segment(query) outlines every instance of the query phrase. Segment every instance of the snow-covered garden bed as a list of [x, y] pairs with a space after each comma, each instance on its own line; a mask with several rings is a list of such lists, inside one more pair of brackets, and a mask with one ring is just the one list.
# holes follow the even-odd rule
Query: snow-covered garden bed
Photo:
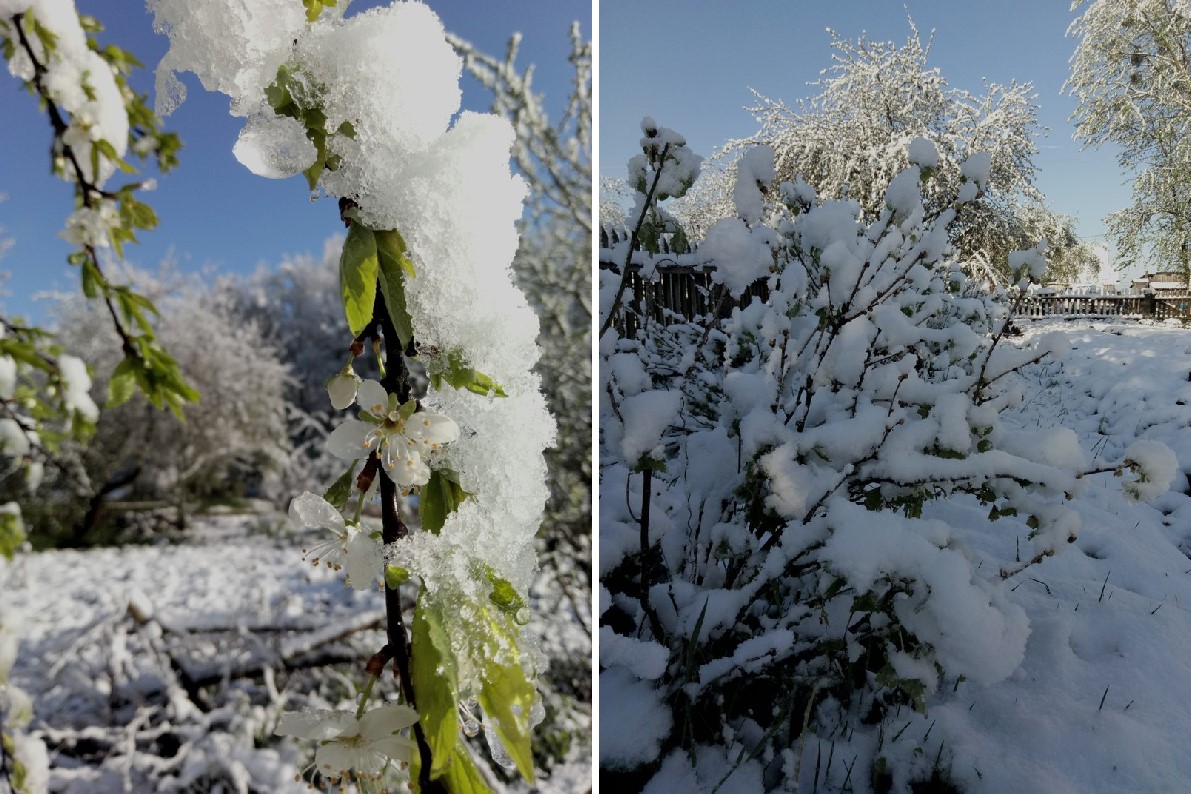
[[[304, 706], [349, 708], [365, 679], [362, 663], [383, 643], [384, 599], [381, 591], [344, 588], [341, 575], [300, 562], [299, 548], [315, 538], [265, 530], [285, 525], [281, 515], [214, 516], [195, 521], [187, 544], [21, 554], [11, 563], [0, 562], [3, 623], [20, 637], [12, 682], [31, 696], [34, 716], [30, 729], [49, 749], [51, 792], [157, 791], [296, 792], [308, 789], [293, 778], [309, 761], [312, 744], [272, 735], [282, 712]], [[540, 685], [548, 716], [534, 740], [541, 774], [535, 791], [580, 792], [590, 785], [590, 642], [586, 593], [568, 593], [552, 572], [540, 571], [531, 590], [532, 633], [550, 664]], [[505, 788], [527, 790], [522, 781]], [[394, 689], [390, 676], [379, 685]]]

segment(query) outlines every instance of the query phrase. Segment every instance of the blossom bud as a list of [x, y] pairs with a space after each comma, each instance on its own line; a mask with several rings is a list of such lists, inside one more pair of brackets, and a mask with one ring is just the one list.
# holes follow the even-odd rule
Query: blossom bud
[[325, 383], [327, 388], [331, 403], [335, 409], [340, 410], [347, 408], [355, 401], [358, 387], [362, 380], [349, 365]]

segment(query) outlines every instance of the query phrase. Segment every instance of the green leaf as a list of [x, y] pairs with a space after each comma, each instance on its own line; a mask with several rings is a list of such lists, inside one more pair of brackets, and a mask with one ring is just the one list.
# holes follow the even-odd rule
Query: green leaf
[[494, 394], [498, 397], [507, 397], [507, 393], [491, 377], [468, 366], [460, 350], [454, 349], [447, 354], [445, 370], [440, 366], [429, 374], [434, 389], [440, 389], [443, 381], [457, 389], [464, 389], [483, 396]]
[[81, 267], [81, 276], [82, 288], [85, 296], [90, 299], [97, 297], [99, 293], [99, 288], [102, 283], [102, 277], [98, 269], [93, 261], [89, 257], [85, 257], [82, 262]]
[[114, 370], [109, 380], [108, 387], [108, 401], [104, 408], [114, 408], [126, 402], [130, 399], [136, 388], [138, 379], [135, 370], [140, 362], [134, 358], [125, 358]]
[[385, 303], [398, 335], [402, 350], [406, 349], [413, 336], [413, 325], [406, 303], [404, 281], [406, 274], [411, 278], [415, 277], [415, 272], [412, 264], [408, 258], [406, 245], [400, 234], [394, 230], [374, 232], [379, 260], [380, 284]]
[[378, 262], [376, 241], [374, 232], [354, 222], [349, 229], [340, 260], [340, 285], [347, 321], [352, 334], [357, 337], [372, 320], [377, 282]]
[[353, 478], [358, 461], [354, 461], [344, 474], [337, 479], [327, 490], [324, 495], [325, 500], [341, 511], [345, 508], [352, 489]]
[[119, 157], [114, 148], [108, 141], [101, 139], [95, 142], [95, 146], [92, 150], [94, 161], [94, 153], [97, 148], [103, 156], [118, 167], [123, 173], [135, 173], [136, 169]]
[[459, 742], [457, 676], [457, 667], [449, 636], [443, 625], [443, 616], [439, 607], [431, 605], [425, 598], [418, 598], [412, 627], [411, 662], [411, 674], [414, 690], [417, 694], [418, 714], [433, 760], [430, 778], [438, 778], [448, 769], [455, 749]]
[[319, 17], [324, 7], [335, 7], [338, 0], [303, 0], [306, 11], [306, 18], [308, 23], [314, 23]]
[[497, 736], [513, 760], [518, 770], [526, 780], [532, 782], [534, 778], [533, 762], [528, 723], [528, 718], [536, 696], [535, 687], [527, 679], [520, 663], [504, 664], [489, 660], [483, 673], [481, 691], [478, 699], [482, 708], [491, 721]]
[[[418, 406], [417, 401], [411, 399], [405, 403], [401, 404], [397, 411], [399, 420], [404, 422], [408, 421], [415, 413]], [[394, 395], [390, 395], [390, 400], [395, 403], [398, 396]]]
[[423, 529], [437, 534], [442, 528], [448, 515], [457, 509], [464, 500], [472, 495], [462, 489], [457, 480], [457, 474], [447, 469], [437, 469], [432, 471], [428, 482], [419, 492], [419, 512]]
[[694, 680], [697, 657], [698, 642], [702, 629], [709, 603], [710, 598], [707, 598], [696, 622], [692, 635], [686, 645], [684, 656], [685, 656], [685, 667], [688, 680]]
[[452, 754], [449, 764], [442, 779], [449, 794], [492, 794], [486, 782], [473, 761], [465, 745], [460, 743]]
[[309, 189], [313, 191], [317, 186], [320, 178], [325, 168], [327, 160], [326, 135], [322, 129], [307, 128], [307, 136], [314, 146], [316, 151], [316, 157], [313, 163], [302, 172], [306, 177]]
[[509, 581], [497, 575], [493, 568], [484, 564], [484, 575], [492, 585], [493, 589], [489, 596], [489, 600], [508, 616], [513, 617], [516, 623], [516, 614], [526, 607], [526, 602]]
[[386, 565], [384, 574], [386, 586], [391, 590], [395, 590], [410, 580], [410, 574], [407, 569], [393, 565]]
[[283, 114], [283, 109], [292, 104], [293, 100], [288, 87], [290, 74], [290, 68], [285, 64], [279, 65], [276, 80], [265, 89], [266, 98], [271, 107], [280, 114]]
[[24, 543], [26, 538], [25, 530], [19, 510], [14, 512], [0, 511], [0, 555], [11, 561], [15, 553]]

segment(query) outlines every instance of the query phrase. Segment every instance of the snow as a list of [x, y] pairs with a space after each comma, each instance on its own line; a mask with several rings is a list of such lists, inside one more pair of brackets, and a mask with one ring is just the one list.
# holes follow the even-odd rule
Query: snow
[[[298, 547], [318, 534], [292, 535], [281, 515], [252, 514], [193, 519], [185, 545], [21, 553], [9, 564], [0, 557], [0, 655], [17, 650], [10, 682], [33, 696], [33, 720], [26, 734], [50, 745], [49, 790], [71, 794], [112, 791], [212, 790], [217, 781], [244, 781], [245, 789], [283, 793], [308, 790], [292, 777], [311, 760], [310, 744], [270, 736], [281, 712], [301, 708], [354, 709], [353, 688], [363, 684], [362, 663], [383, 644], [384, 595], [377, 590], [359, 591], [343, 586], [343, 574], [302, 563]], [[528, 592], [534, 619], [527, 627], [541, 654], [565, 665], [590, 657], [589, 613], [568, 604], [551, 575], [539, 574]], [[559, 723], [574, 731], [574, 745], [564, 761], [538, 780], [534, 790], [559, 794], [591, 785], [591, 762], [581, 711], [559, 716]], [[192, 702], [171, 671], [170, 658], [190, 672], [227, 680], [207, 687], [207, 702]], [[349, 664], [311, 668], [286, 665], [325, 651], [350, 659]], [[155, 744], [161, 737], [181, 739], [182, 749], [172, 757]], [[497, 791], [529, 791], [525, 783], [513, 783]], [[261, 676], [240, 673], [263, 665], [271, 671]], [[282, 527], [280, 536], [260, 533], [260, 527]], [[139, 747], [138, 759], [131, 764], [125, 748]], [[583, 693], [585, 678], [569, 684]], [[388, 675], [376, 692], [392, 684]]]
[[265, 100], [264, 88], [275, 79], [278, 69], [287, 59], [294, 41], [306, 28], [304, 8], [286, 0], [255, 0], [251, 3], [216, 0], [149, 0], [148, 7], [154, 18], [155, 31], [169, 35], [171, 47], [156, 69], [156, 113], [162, 117], [170, 115], [185, 99], [186, 89], [174, 72], [189, 71], [195, 74], [206, 89], [226, 94], [231, 98], [233, 115], [246, 116], [258, 110]]
[[1133, 463], [1137, 467], [1138, 480], [1126, 485], [1127, 492], [1136, 499], [1149, 501], [1166, 492], [1174, 481], [1178, 470], [1178, 461], [1169, 447], [1162, 443], [1151, 439], [1143, 439], [1135, 442], [1124, 451], [1124, 459]]
[[981, 191], [987, 189], [992, 165], [992, 155], [987, 152], [977, 152], [965, 160], [961, 165], [961, 175], [967, 181], [975, 183]]
[[937, 168], [939, 156], [933, 141], [922, 137], [916, 137], [911, 142], [908, 149], [908, 158], [911, 163], [922, 168]]
[[70, 355], [61, 355], [58, 359], [59, 370], [63, 383], [63, 399], [68, 409], [77, 412], [92, 423], [97, 420], [99, 412], [98, 408], [90, 396], [91, 381], [84, 362], [78, 358]]
[[612, 767], [628, 767], [657, 758], [661, 748], [661, 742], [669, 732], [672, 722], [670, 711], [659, 702], [660, 692], [649, 683], [636, 678], [629, 670], [619, 667], [600, 675], [599, 729], [601, 764]]
[[775, 153], [773, 147], [768, 145], [759, 145], [746, 150], [737, 162], [737, 177], [733, 191], [733, 200], [738, 216], [751, 226], [761, 220], [763, 209], [763, 191], [777, 176], [774, 161]]
[[601, 656], [609, 663], [622, 664], [640, 679], [649, 680], [660, 678], [665, 672], [668, 653], [666, 649], [656, 643], [618, 635], [611, 627], [603, 626], [600, 631]]
[[682, 392], [666, 390], [651, 390], [629, 397], [620, 405], [624, 426], [621, 451], [625, 461], [634, 466], [644, 454], [660, 458], [658, 447], [662, 434], [678, 413], [682, 402]]
[[727, 218], [716, 222], [711, 228], [698, 250], [698, 258], [717, 263], [716, 269], [711, 272], [712, 281], [725, 285], [734, 297], [738, 297], [756, 280], [768, 274], [773, 262], [773, 257], [763, 230], [751, 230], [741, 219]]
[[[472, 497], [449, 515], [439, 534], [417, 533], [386, 548], [385, 555], [420, 579], [426, 596], [447, 606], [452, 618], [466, 623], [465, 604], [483, 603], [491, 584], [475, 572], [488, 569], [523, 593], [532, 582], [536, 559], [533, 543], [549, 492], [544, 449], [554, 443], [555, 431], [534, 366], [539, 359], [537, 318], [511, 272], [527, 185], [511, 172], [509, 158], [516, 130], [501, 116], [460, 111], [462, 60], [448, 41], [440, 19], [421, 2], [396, 2], [349, 16], [329, 12], [308, 26], [300, 6], [289, 1], [252, 4], [215, 0], [151, 0], [158, 30], [170, 36], [170, 49], [158, 68], [159, 113], [170, 110], [182, 96], [174, 71], [192, 70], [207, 88], [229, 95], [232, 114], [250, 119], [235, 148], [240, 161], [263, 176], [281, 177], [301, 171], [313, 158], [299, 125], [276, 119], [265, 92], [284, 64], [289, 95], [309, 125], [312, 108], [323, 114], [328, 167], [319, 176], [318, 191], [352, 201], [354, 222], [375, 230], [398, 230], [417, 275], [405, 280], [405, 296], [420, 358], [431, 369], [453, 353], [501, 386], [507, 397], [483, 396], [445, 386], [421, 399], [423, 409], [451, 418], [462, 432], [443, 452], [443, 466], [457, 473], [460, 486]], [[461, 696], [479, 689], [479, 673], [464, 631], [453, 632]], [[699, 161], [693, 155], [664, 171], [672, 190]], [[686, 149], [669, 130], [652, 130], [651, 139], [679, 154]], [[426, 481], [425, 468], [403, 480], [403, 486]]]
[[16, 384], [17, 368], [15, 360], [9, 356], [5, 355], [0, 356], [0, 400], [8, 400], [13, 396]]
[[[29, 35], [30, 44], [39, 62], [47, 69], [42, 79], [48, 95], [68, 116], [69, 126], [62, 136], [63, 142], [72, 147], [84, 176], [96, 186], [102, 186], [117, 167], [105, 158], [100, 158], [99, 172], [93, 172], [91, 157], [92, 146], [101, 139], [110, 144], [118, 157], [123, 157], [128, 147], [129, 124], [122, 94], [112, 67], [87, 46], [87, 35], [81, 26], [73, 0], [34, 0], [27, 2], [9, 0], [4, 17], [23, 11], [31, 12], [55, 40], [53, 52], [47, 53], [38, 36]], [[33, 80], [33, 65], [24, 51], [18, 48], [9, 65], [9, 71], [22, 80]]]
[[922, 207], [922, 199], [919, 184], [920, 175], [918, 169], [912, 168], [901, 172], [890, 182], [886, 195], [887, 204], [894, 212], [896, 217], [905, 218], [913, 214], [915, 210]]
[[[963, 609], [986, 618], [970, 625], [972, 635], [944, 637], [986, 680], [957, 681], [950, 668], [921, 715], [903, 707], [885, 729], [886, 744], [879, 752], [897, 772], [894, 791], [907, 783], [913, 768], [928, 776], [937, 753], [955, 783], [969, 794], [1009, 794], [1020, 791], [1081, 792], [1177, 792], [1191, 776], [1191, 752], [1186, 716], [1191, 710], [1191, 611], [1191, 501], [1180, 473], [1191, 471], [1191, 336], [1187, 330], [1150, 324], [1046, 321], [1024, 327], [1027, 342], [1056, 334], [1073, 348], [1062, 361], [1031, 366], [1024, 403], [1004, 418], [1023, 438], [1060, 459], [1072, 455], [1071, 433], [1077, 437], [1093, 468], [1129, 457], [1154, 476], [1155, 485], [1177, 475], [1171, 491], [1148, 503], [1131, 501], [1111, 473], [1088, 477], [1086, 493], [1072, 504], [1084, 526], [1076, 542], [1008, 579], [1003, 595], [982, 605], [947, 602], [946, 609]], [[874, 514], [864, 512], [828, 541], [865, 578], [920, 557], [935, 588], [948, 580], [1013, 564], [1025, 527], [1009, 533], [987, 523], [986, 510], [973, 500], [929, 506], [925, 515], [943, 519], [955, 529], [945, 550], [903, 531], [887, 537], [866, 528]], [[838, 758], [872, 757], [875, 745], [859, 731], [848, 741], [825, 730], [807, 739], [806, 757], [826, 758], [833, 744], [836, 763], [819, 771], [820, 780], [839, 785], [847, 774]], [[957, 565], [953, 549], [965, 549], [971, 560], [969, 572]], [[815, 764], [802, 765], [802, 786], [811, 788]], [[916, 675], [906, 659], [897, 661], [899, 675]], [[930, 620], [930, 609], [905, 615], [922, 623]], [[921, 753], [929, 763], [915, 767]]]

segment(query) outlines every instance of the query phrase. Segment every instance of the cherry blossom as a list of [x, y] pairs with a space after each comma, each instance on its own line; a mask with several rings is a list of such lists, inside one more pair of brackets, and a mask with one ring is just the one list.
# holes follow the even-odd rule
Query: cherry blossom
[[330, 434], [327, 448], [338, 457], [350, 460], [366, 457], [375, 450], [390, 478], [404, 488], [422, 485], [429, 481], [431, 471], [426, 461], [441, 451], [442, 446], [459, 438], [459, 428], [450, 417], [423, 411], [416, 413], [416, 402], [399, 404], [395, 395], [389, 395], [381, 384], [372, 380], [365, 380], [358, 388], [357, 400], [361, 407], [360, 419], [347, 419]]
[[315, 566], [323, 564], [335, 571], [346, 570], [348, 584], [356, 590], [366, 590], [375, 582], [382, 582], [383, 558], [380, 542], [367, 530], [357, 525], [346, 522], [341, 513], [322, 497], [308, 491], [293, 499], [289, 509], [290, 521], [306, 528], [319, 528], [329, 530], [333, 536], [303, 552]]
[[409, 761], [415, 745], [411, 740], [395, 733], [413, 725], [419, 719], [415, 710], [400, 704], [389, 704], [372, 710], [358, 718], [354, 712], [318, 710], [283, 713], [275, 732], [276, 734], [321, 741], [315, 757], [315, 765], [324, 777], [339, 780], [350, 777], [378, 779], [390, 760]]

